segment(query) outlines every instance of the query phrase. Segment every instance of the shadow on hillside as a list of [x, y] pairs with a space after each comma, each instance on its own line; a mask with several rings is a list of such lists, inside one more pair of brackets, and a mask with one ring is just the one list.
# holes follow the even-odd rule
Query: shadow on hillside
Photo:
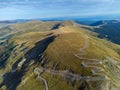
[[52, 30], [58, 29], [61, 24], [62, 23], [57, 23], [59, 24], [55, 24], [51, 29]]
[[6, 64], [7, 61], [12, 51], [16, 46], [13, 45], [13, 41], [12, 43], [4, 43], [3, 45], [5, 50], [4, 53], [0, 54], [0, 69], [3, 68], [5, 68]]
[[[34, 47], [27, 52], [24, 56], [26, 59], [26, 60], [23, 64], [20, 70], [18, 71], [13, 71], [12, 70], [9, 72], [3, 75], [3, 80], [1, 84], [0, 85], [1, 88], [4, 84], [7, 88], [7, 90], [16, 90], [17, 86], [19, 85], [22, 80], [22, 78], [25, 74], [28, 69], [29, 69], [29, 65], [31, 60], [35, 60], [36, 64], [38, 62], [40, 62], [41, 58], [41, 54], [43, 53], [50, 43], [54, 41], [55, 37], [56, 36], [53, 36], [46, 38], [40, 41], [35, 44], [35, 47]], [[19, 58], [18, 62], [14, 63], [12, 67], [14, 68], [14, 70], [18, 69], [17, 68], [17, 66], [21, 60]]]
[[88, 83], [86, 81], [82, 81], [82, 82], [79, 88], [77, 89], [80, 90], [90, 90]]

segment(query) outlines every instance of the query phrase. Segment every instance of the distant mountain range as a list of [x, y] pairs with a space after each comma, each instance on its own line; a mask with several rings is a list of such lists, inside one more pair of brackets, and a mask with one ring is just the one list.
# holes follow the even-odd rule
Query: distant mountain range
[[1, 28], [8, 25], [18, 23], [20, 23], [25, 22], [30, 20], [24, 19], [18, 19], [16, 20], [6, 20], [0, 21], [0, 28]]
[[[102, 38], [106, 38], [111, 41], [115, 43], [120, 44], [120, 20], [97, 20], [93, 19], [93, 20], [90, 18], [85, 18], [87, 19], [76, 17], [63, 17], [59, 18], [52, 18], [38, 19], [34, 19], [37, 20], [46, 22], [49, 21], [60, 21], [71, 20], [79, 24], [86, 25], [93, 27], [93, 28], [92, 32], [93, 31], [99, 34], [98, 37]], [[18, 19], [16, 20], [10, 20], [0, 21], [0, 27], [3, 27], [8, 25], [17, 23], [21, 23], [29, 21], [32, 21], [29, 19]]]
[[17, 23], [22, 22], [31, 21], [27, 19], [17, 19], [15, 20], [6, 20], [0, 21], [0, 23], [10, 24], [11, 23]]
[[90, 25], [93, 26], [94, 26], [94, 30], [92, 31], [99, 33], [99, 37], [102, 38], [106, 38], [111, 41], [115, 43], [120, 44], [120, 20], [105, 20], [101, 21], [98, 21]]

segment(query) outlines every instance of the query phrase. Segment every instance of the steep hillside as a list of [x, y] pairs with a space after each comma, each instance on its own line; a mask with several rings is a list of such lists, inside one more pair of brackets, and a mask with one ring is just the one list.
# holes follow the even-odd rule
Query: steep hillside
[[[3, 62], [4, 67], [1, 67], [0, 71], [1, 77], [1, 81], [0, 88], [3, 90], [59, 90], [113, 90], [119, 90], [120, 88], [119, 82], [120, 80], [119, 75], [120, 77], [120, 46], [112, 43], [103, 39], [98, 39], [94, 33], [81, 28], [72, 22], [71, 21], [63, 22], [44, 22], [32, 21], [32, 25], [31, 22], [28, 22], [10, 26], [11, 27], [13, 31], [20, 32], [15, 34], [11, 37], [5, 42], [1, 45], [0, 49], [4, 50], [5, 51], [0, 51], [0, 61], [4, 61], [3, 55], [4, 57], [6, 56], [6, 52], [10, 50], [9, 55], [6, 59], [4, 63]], [[6, 44], [6, 50], [3, 44]]]
[[120, 35], [120, 21], [118, 20], [109, 20], [105, 21], [99, 21], [91, 25], [94, 26], [94, 32], [95, 32], [99, 33], [99, 37], [102, 38], [106, 38], [111, 41], [115, 43], [120, 44], [120, 37], [119, 39]]

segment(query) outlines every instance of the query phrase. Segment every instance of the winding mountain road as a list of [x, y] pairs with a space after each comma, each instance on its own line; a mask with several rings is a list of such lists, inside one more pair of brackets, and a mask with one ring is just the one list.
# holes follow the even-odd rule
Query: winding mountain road
[[34, 71], [35, 74], [37, 74], [37, 78], [43, 81], [45, 86], [45, 90], [49, 90], [48, 84], [46, 79], [45, 79], [40, 76], [41, 72], [42, 74], [44, 70], [43, 69], [35, 68]]
[[100, 75], [96, 77], [98, 77], [98, 78], [102, 76], [103, 77], [104, 76], [105, 77], [104, 73], [103, 75], [103, 70], [101, 66], [101, 61], [98, 59], [94, 59], [83, 57], [83, 56], [87, 55], [86, 49], [87, 49], [89, 45], [88, 41], [89, 43], [89, 38], [86, 34], [85, 43], [84, 45], [81, 49], [80, 47], [80, 53], [76, 54], [75, 53], [75, 57], [76, 57], [81, 60], [85, 60], [81, 62], [83, 63], [81, 64], [84, 68], [85, 67], [93, 69], [91, 71], [93, 75]]
[[[56, 70], [41, 68], [35, 68], [34, 72], [39, 76], [41, 75], [39, 74], [43, 72], [41, 71], [54, 75], [58, 75], [64, 78], [65, 79], [72, 81], [76, 81], [74, 80], [78, 81], [83, 80], [91, 81], [104, 80], [104, 76], [102, 77], [96, 77], [88, 76], [84, 76], [84, 77], [79, 74], [75, 74], [67, 70]], [[44, 78], [45, 82], [44, 80], [45, 86], [47, 88], [48, 88], [48, 85], [45, 79]], [[43, 79], [42, 77], [42, 80], [40, 76], [40, 78], [42, 81]], [[49, 89], [45, 89], [47, 90]]]
[[54, 75], [58, 75], [64, 78], [65, 79], [72, 81], [78, 81], [82, 80], [91, 81], [104, 80], [105, 78], [105, 74], [104, 76], [103, 70], [101, 66], [101, 61], [98, 59], [94, 59], [83, 57], [86, 55], [87, 55], [86, 49], [87, 49], [89, 45], [88, 46], [89, 42], [89, 39], [87, 38], [89, 38], [86, 34], [85, 43], [84, 45], [81, 49], [80, 47], [80, 53], [76, 54], [74, 54], [75, 56], [76, 57], [81, 60], [81, 59], [85, 61], [82, 62], [82, 66], [85, 68], [91, 68], [91, 72], [93, 76], [81, 76], [83, 75], [73, 73], [67, 70], [62, 70], [48, 69], [44, 67], [40, 68], [36, 67], [34, 70], [34, 73], [37, 74], [38, 79], [42, 80], [43, 81], [45, 86], [45, 90], [49, 90], [49, 89], [48, 85], [47, 80], [40, 76], [43, 72], [44, 72]]

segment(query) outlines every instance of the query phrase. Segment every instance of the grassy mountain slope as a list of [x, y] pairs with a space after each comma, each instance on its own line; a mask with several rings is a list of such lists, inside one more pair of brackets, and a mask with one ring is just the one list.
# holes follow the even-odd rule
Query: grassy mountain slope
[[[2, 90], [34, 90], [43, 90], [47, 88], [49, 88], [49, 90], [62, 90], [60, 89], [67, 90], [112, 90], [117, 89], [119, 90], [120, 88], [119, 84], [116, 82], [120, 80], [119, 76], [120, 74], [119, 61], [120, 63], [120, 46], [112, 43], [103, 39], [101, 39], [97, 38], [93, 32], [91, 32], [74, 25], [72, 21], [64, 22], [44, 22], [30, 21], [32, 22], [23, 23], [15, 25], [9, 26], [13, 29], [11, 30], [18, 32], [18, 31], [22, 33], [15, 34], [15, 35], [9, 39], [7, 43], [13, 43], [13, 47], [14, 47], [11, 51], [9, 57], [5, 62], [5, 66], [0, 71], [3, 75], [0, 86]], [[55, 26], [54, 31], [50, 29], [54, 27], [55, 24]], [[60, 25], [56, 27], [56, 24]], [[116, 73], [115, 75], [113, 74]]]

